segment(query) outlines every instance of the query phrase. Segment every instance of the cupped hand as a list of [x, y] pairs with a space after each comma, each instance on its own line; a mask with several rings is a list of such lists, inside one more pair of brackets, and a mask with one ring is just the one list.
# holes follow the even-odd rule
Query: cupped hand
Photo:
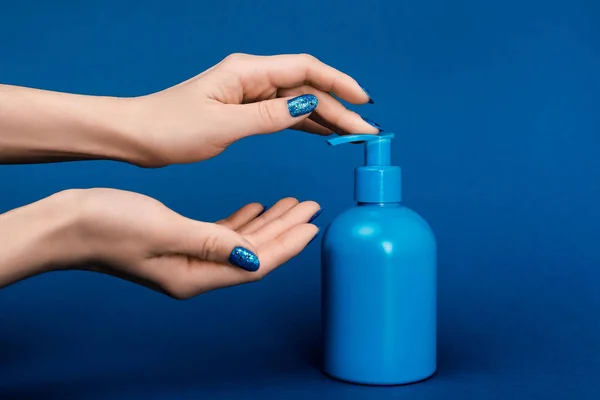
[[322, 135], [356, 133], [376, 134], [381, 131], [378, 125], [347, 109], [337, 98], [353, 104], [363, 104], [372, 102], [369, 94], [351, 77], [309, 55], [303, 54], [294, 55], [256, 56], [244, 54], [233, 54], [206, 71], [180, 84], [156, 93], [131, 99], [135, 109], [137, 135], [146, 155], [138, 164], [148, 167], [159, 167], [171, 164], [195, 162], [210, 158], [220, 153], [235, 141], [251, 135], [271, 133], [290, 128]]
[[293, 198], [282, 199], [266, 211], [257, 203], [248, 204], [226, 218], [214, 223], [202, 222], [187, 218], [171, 210], [155, 199], [136, 193], [110, 189], [89, 189], [81, 191], [69, 191], [76, 193], [78, 214], [77, 234], [71, 235], [70, 252], [74, 254], [74, 249], [85, 249], [79, 258], [82, 268], [115, 276], [143, 285], [178, 299], [186, 299], [211, 290], [258, 280], [302, 251], [318, 232], [318, 228], [309, 222], [321, 207], [313, 201], [300, 202]]

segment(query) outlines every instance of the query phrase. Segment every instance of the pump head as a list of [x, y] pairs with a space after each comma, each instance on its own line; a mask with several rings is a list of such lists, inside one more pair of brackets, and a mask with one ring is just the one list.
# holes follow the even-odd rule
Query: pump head
[[361, 134], [340, 136], [327, 141], [330, 145], [335, 146], [347, 143], [361, 143], [365, 144], [365, 150], [364, 165], [355, 169], [355, 185], [354, 196], [356, 202], [363, 203], [391, 203], [400, 202], [402, 197], [401, 192], [401, 171], [400, 167], [391, 165], [391, 143], [394, 136], [393, 132], [379, 135]]

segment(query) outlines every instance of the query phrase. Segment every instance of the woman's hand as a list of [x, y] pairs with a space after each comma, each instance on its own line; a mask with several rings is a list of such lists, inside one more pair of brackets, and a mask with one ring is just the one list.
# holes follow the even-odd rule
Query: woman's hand
[[89, 189], [64, 191], [33, 204], [0, 216], [0, 231], [5, 251], [0, 269], [0, 287], [32, 275], [53, 270], [82, 269], [105, 273], [135, 282], [179, 299], [186, 299], [210, 290], [258, 280], [299, 253], [318, 234], [318, 228], [308, 222], [321, 209], [317, 203], [310, 201], [300, 203], [292, 198], [283, 199], [265, 212], [260, 204], [254, 203], [246, 205], [228, 217], [215, 223], [202, 222], [189, 219], [169, 209], [154, 199], [135, 193], [109, 189]]
[[334, 96], [354, 104], [372, 103], [370, 96], [353, 78], [323, 63], [309, 55], [256, 56], [243, 54], [232, 54], [218, 64], [197, 76], [178, 85], [154, 94], [131, 99], [133, 114], [138, 122], [137, 128], [138, 142], [144, 146], [143, 153], [148, 157], [139, 161], [142, 166], [157, 167], [177, 163], [187, 163], [208, 159], [218, 154], [235, 141], [250, 135], [270, 133], [290, 128], [324, 135], [354, 133], [377, 133], [381, 131], [378, 125], [347, 109]]
[[109, 159], [123, 161], [143, 167], [155, 167], [201, 161], [217, 155], [234, 142], [246, 136], [276, 132], [288, 128], [297, 129], [322, 135], [354, 133], [374, 134], [381, 131], [378, 125], [345, 108], [334, 96], [354, 104], [372, 102], [369, 95], [354, 79], [308, 55], [256, 56], [235, 53], [196, 77], [157, 93], [138, 97], [123, 98], [69, 94], [14, 86], [0, 85], [0, 163], [38, 163], [98, 159]]

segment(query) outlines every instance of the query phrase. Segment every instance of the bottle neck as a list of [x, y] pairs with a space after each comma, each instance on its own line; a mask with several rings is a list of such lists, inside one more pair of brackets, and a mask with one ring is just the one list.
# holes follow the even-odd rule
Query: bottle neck
[[401, 168], [396, 166], [364, 166], [355, 168], [354, 175], [355, 180], [354, 193], [354, 201], [361, 203], [381, 204], [396, 203], [402, 201], [402, 191]]

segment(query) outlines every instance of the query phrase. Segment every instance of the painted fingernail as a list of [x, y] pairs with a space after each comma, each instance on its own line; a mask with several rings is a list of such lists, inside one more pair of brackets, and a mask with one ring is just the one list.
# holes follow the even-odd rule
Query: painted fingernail
[[311, 223], [318, 218], [321, 214], [323, 210], [322, 208], [320, 209], [312, 216], [308, 222], [309, 223]]
[[374, 102], [369, 91], [365, 88], [361, 86], [362, 90], [369, 96], [369, 99], [368, 103], [370, 104], [374, 104]]
[[313, 237], [307, 244], [307, 246], [311, 243], [319, 236], [321, 232], [321, 228], [319, 226], [318, 228], [319, 230], [317, 232]]
[[270, 207], [266, 206], [263, 205], [263, 210], [256, 216], [258, 217], [265, 213]]
[[380, 125], [373, 121], [365, 117], [362, 117], [363, 120], [372, 126], [378, 129], [380, 133], [384, 131], [381, 127]]
[[229, 257], [229, 262], [234, 265], [247, 271], [253, 272], [259, 270], [260, 264], [258, 257], [254, 253], [247, 249], [239, 246], [234, 248]]
[[318, 100], [316, 96], [312, 94], [305, 94], [288, 100], [288, 109], [291, 116], [295, 117], [307, 114], [311, 112], [316, 108], [318, 104]]

